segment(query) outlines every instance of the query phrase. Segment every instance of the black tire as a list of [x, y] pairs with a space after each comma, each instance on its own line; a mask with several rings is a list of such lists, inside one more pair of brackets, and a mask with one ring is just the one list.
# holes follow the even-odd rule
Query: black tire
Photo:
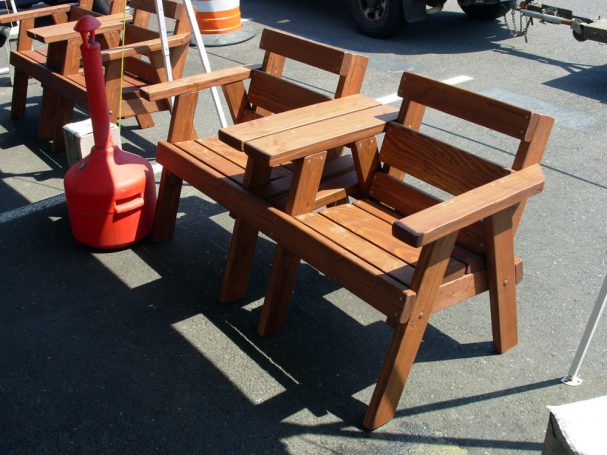
[[106, 15], [109, 14], [111, 5], [111, 0], [93, 0], [93, 11]]
[[458, 4], [467, 16], [476, 20], [493, 20], [503, 16], [511, 9], [511, 5], [507, 3], [484, 4], [464, 5], [458, 0]]
[[351, 13], [355, 23], [360, 32], [366, 35], [377, 38], [387, 38], [395, 35], [404, 28], [405, 23], [402, 6], [402, 0], [350, 0]]

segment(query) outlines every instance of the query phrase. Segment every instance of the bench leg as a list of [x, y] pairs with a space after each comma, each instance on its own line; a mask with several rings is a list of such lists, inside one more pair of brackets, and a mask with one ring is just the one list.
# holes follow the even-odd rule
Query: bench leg
[[300, 258], [292, 254], [280, 246], [277, 246], [267, 292], [265, 297], [261, 315], [258, 327], [258, 335], [265, 336], [281, 330], [286, 320], [289, 305], [295, 285], [300, 262]]
[[401, 396], [407, 379], [418, 351], [428, 320], [428, 316], [412, 324], [400, 324], [396, 327], [374, 392], [363, 422], [364, 427], [371, 430], [380, 427], [392, 419]]
[[517, 329], [516, 282], [514, 261], [512, 212], [510, 208], [485, 219], [488, 278], [494, 350], [498, 353], [502, 353], [515, 346], [518, 342]]
[[53, 152], [63, 151], [65, 148], [65, 140], [63, 132], [63, 127], [71, 121], [74, 108], [74, 102], [68, 99], [59, 97], [56, 108], [55, 119], [55, 129], [53, 143]]
[[177, 212], [179, 204], [182, 185], [183, 180], [172, 174], [165, 169], [162, 170], [161, 179], [155, 215], [152, 239], [155, 242], [165, 241], [169, 239], [173, 236], [176, 222]]
[[435, 297], [442, 280], [451, 255], [457, 233], [438, 240], [431, 244], [423, 247], [411, 287], [417, 292], [415, 303], [409, 320], [405, 323], [398, 323], [395, 328], [393, 336], [366, 414], [363, 423], [366, 428], [374, 429], [388, 422], [393, 417], [395, 412], [427, 326]]
[[42, 102], [41, 101], [39, 124], [38, 134], [37, 138], [40, 140], [49, 140], [54, 138], [55, 132], [55, 117], [59, 100], [55, 92], [43, 87]]
[[258, 234], [258, 230], [254, 227], [240, 219], [236, 219], [231, 240], [220, 296], [221, 303], [229, 303], [243, 298], [246, 293], [251, 268]]
[[20, 118], [24, 116], [26, 104], [28, 84], [29, 78], [27, 74], [22, 71], [15, 69], [14, 74], [13, 88], [11, 108], [11, 118]]
[[152, 116], [149, 112], [144, 114], [140, 114], [136, 115], [136, 120], [140, 129], [144, 129], [153, 127], [154, 125], [154, 121]]

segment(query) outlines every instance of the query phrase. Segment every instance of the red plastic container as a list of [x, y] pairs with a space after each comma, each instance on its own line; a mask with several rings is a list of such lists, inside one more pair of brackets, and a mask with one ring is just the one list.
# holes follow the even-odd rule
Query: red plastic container
[[137, 155], [123, 151], [113, 144], [110, 133], [108, 109], [104, 83], [99, 44], [94, 41], [94, 32], [100, 25], [97, 19], [90, 16], [83, 16], [76, 25], [74, 29], [82, 34], [83, 42], [81, 47], [87, 90], [87, 96], [92, 123], [95, 145], [88, 156], [73, 165], [65, 175], [64, 182], [68, 211], [73, 234], [78, 242], [100, 249], [110, 249], [126, 247], [144, 238], [151, 232], [156, 202], [156, 194], [153, 170], [149, 162]]

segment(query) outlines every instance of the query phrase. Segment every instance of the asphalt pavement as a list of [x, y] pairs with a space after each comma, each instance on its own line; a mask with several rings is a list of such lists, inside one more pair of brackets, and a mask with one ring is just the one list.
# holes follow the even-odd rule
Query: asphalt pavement
[[[208, 49], [213, 69], [262, 61], [258, 34], [266, 25], [362, 53], [371, 59], [362, 93], [379, 98], [394, 95], [403, 70], [411, 70], [554, 116], [556, 121], [543, 162], [546, 190], [530, 201], [517, 237], [516, 252], [525, 261], [525, 278], [518, 288], [520, 345], [502, 356], [492, 353], [488, 297], [484, 295], [433, 315], [394, 420], [372, 433], [361, 429], [362, 421], [391, 333], [377, 312], [306, 264], [302, 265], [286, 329], [275, 337], [259, 338], [255, 332], [274, 249], [269, 239], [260, 240], [247, 298], [228, 306], [217, 301], [233, 221], [225, 210], [189, 186], [184, 187], [174, 239], [158, 244], [147, 242], [115, 252], [97, 251], [74, 243], [63, 196], [64, 154], [51, 154], [50, 143], [36, 140], [41, 86], [31, 82], [25, 118], [10, 119], [11, 85], [7, 75], [0, 78], [0, 453], [270, 453], [318, 454], [325, 453], [504, 454], [541, 452], [548, 419], [547, 407], [607, 394], [607, 321], [601, 321], [580, 372], [584, 382], [577, 388], [559, 382], [568, 370], [607, 270], [607, 47], [594, 42], [576, 42], [567, 27], [535, 23], [524, 38], [513, 38], [502, 20], [485, 23], [468, 20], [451, 0], [443, 12], [410, 26], [394, 39], [380, 41], [359, 35], [347, 14], [347, 0], [302, 1], [242, 0], [240, 9], [258, 35], [245, 43]], [[153, 161], [156, 143], [167, 136], [169, 115], [155, 114], [156, 127], [140, 131], [133, 120], [122, 124], [123, 148]], [[219, 125], [208, 94], [202, 96], [196, 118], [199, 135], [213, 134]], [[296, 65], [286, 68], [290, 77], [321, 90], [331, 90], [333, 81]], [[468, 128], [430, 115], [424, 127], [459, 140], [468, 136]], [[509, 143], [489, 148], [481, 136], [477, 152], [502, 163], [513, 160]], [[579, 15], [607, 15], [601, 1], [560, 1]], [[190, 49], [186, 74], [202, 71], [195, 48]]]

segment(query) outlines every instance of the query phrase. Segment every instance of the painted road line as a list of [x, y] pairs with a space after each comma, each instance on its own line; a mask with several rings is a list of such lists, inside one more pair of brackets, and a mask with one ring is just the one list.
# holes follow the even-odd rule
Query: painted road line
[[[25, 216], [65, 203], [65, 194], [60, 194], [25, 206], [23, 206], [6, 212], [0, 213], [0, 224], [6, 223]], [[154, 174], [159, 174], [162, 170], [162, 165], [155, 162], [152, 166]]]
[[455, 77], [443, 80], [442, 82], [447, 84], [450, 85], [456, 85], [464, 83], [473, 80], [473, 78], [469, 76], [465, 75], [461, 75]]
[[6, 212], [0, 213], [0, 225], [31, 214], [40, 211], [65, 203], [65, 194], [60, 194], [22, 207], [20, 207]]
[[[465, 75], [456, 76], [448, 79], [441, 81], [449, 85], [456, 85], [467, 82], [473, 80], [473, 78], [469, 76]], [[397, 92], [392, 94], [377, 98], [374, 99], [382, 104], [389, 104], [401, 101], [403, 99], [397, 95]]]

